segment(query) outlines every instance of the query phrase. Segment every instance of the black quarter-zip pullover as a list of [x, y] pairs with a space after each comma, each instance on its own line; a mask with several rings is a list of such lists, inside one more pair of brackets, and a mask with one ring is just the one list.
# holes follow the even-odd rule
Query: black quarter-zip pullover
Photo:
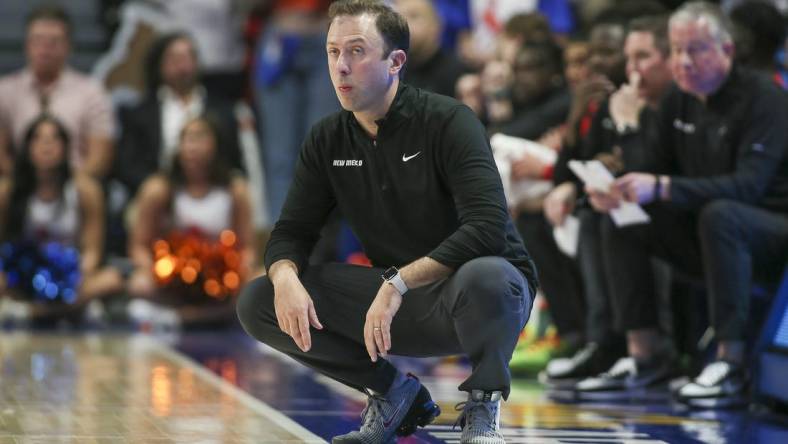
[[748, 70], [734, 67], [722, 86], [704, 102], [674, 86], [660, 105], [659, 134], [652, 147], [656, 163], [649, 171], [671, 175], [670, 195], [672, 204], [695, 211], [714, 199], [732, 199], [783, 213], [788, 212], [788, 158], [785, 151], [788, 146], [788, 103], [783, 92], [768, 79]]
[[534, 290], [537, 285], [535, 268], [508, 214], [502, 187], [484, 128], [470, 109], [453, 99], [401, 84], [385, 118], [378, 122], [377, 138], [373, 139], [364, 131], [351, 112], [344, 110], [326, 117], [312, 128], [302, 147], [291, 186], [279, 220], [276, 224], [266, 250], [265, 261], [267, 268], [280, 259], [290, 259], [302, 270], [329, 212], [336, 207], [358, 237], [373, 265], [382, 267], [405, 265], [425, 255], [454, 269], [472, 259], [483, 256], [501, 256], [522, 271]]

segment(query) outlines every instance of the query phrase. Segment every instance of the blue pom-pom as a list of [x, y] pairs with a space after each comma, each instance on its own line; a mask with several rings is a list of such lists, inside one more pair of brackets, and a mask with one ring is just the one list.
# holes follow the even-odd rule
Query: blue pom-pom
[[39, 244], [29, 241], [6, 242], [0, 246], [0, 268], [6, 275], [6, 279], [9, 289], [14, 289], [36, 301], [45, 302], [57, 302], [74, 303], [77, 297], [77, 289], [81, 281], [81, 275], [79, 265], [79, 254], [76, 249], [53, 242]]

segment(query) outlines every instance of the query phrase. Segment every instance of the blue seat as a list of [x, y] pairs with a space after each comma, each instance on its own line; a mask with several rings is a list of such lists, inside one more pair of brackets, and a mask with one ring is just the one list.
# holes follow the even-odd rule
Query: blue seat
[[762, 329], [754, 350], [756, 358], [756, 368], [754, 374], [753, 387], [757, 398], [762, 398], [788, 405], [788, 363], [788, 267], [786, 267], [782, 280], [772, 302], [768, 317]]

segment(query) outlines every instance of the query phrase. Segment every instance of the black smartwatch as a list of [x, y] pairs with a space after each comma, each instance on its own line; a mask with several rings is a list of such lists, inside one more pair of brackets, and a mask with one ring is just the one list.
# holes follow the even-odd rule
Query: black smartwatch
[[394, 286], [396, 290], [401, 294], [399, 295], [404, 295], [408, 290], [408, 288], [401, 276], [398, 269], [392, 266], [385, 270], [381, 276], [384, 281]]

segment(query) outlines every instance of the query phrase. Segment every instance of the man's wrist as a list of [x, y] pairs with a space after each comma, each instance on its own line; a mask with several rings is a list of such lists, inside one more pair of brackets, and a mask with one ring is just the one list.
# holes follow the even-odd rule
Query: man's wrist
[[402, 278], [400, 271], [396, 267], [392, 266], [383, 272], [381, 276], [384, 282], [394, 287], [394, 288], [400, 295], [404, 295], [408, 291], [408, 287]]
[[670, 180], [669, 176], [659, 175], [655, 175], [655, 179], [653, 191], [653, 201], [665, 201], [669, 200], [669, 194]]
[[296, 276], [297, 278], [298, 272], [297, 267], [294, 262], [288, 259], [281, 259], [272, 264], [268, 271], [268, 276], [273, 285], [275, 286], [283, 280]]
[[654, 184], [652, 194], [652, 199], [650, 199], [654, 202], [657, 202], [661, 200], [662, 193], [661, 192], [661, 185], [662, 187], [661, 179], [659, 175], [655, 175], [654, 178]]
[[670, 176], [664, 176], [659, 176], [661, 183], [661, 193], [660, 197], [662, 201], [670, 201], [670, 194], [671, 180]]

